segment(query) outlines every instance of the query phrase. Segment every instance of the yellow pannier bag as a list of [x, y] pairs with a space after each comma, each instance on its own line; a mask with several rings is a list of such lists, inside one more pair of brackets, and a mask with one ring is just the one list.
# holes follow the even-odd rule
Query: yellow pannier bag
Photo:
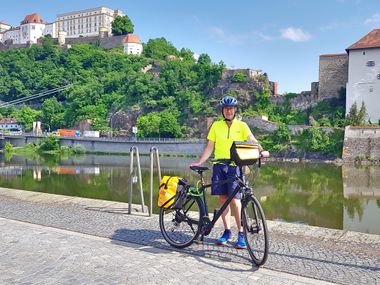
[[174, 200], [173, 198], [169, 203], [165, 203], [171, 199], [171, 198], [175, 196], [177, 190], [178, 184], [178, 183], [181, 178], [177, 176], [164, 176], [161, 180], [159, 189], [158, 202], [158, 206], [160, 207], [164, 206], [164, 208], [168, 208], [173, 204]]

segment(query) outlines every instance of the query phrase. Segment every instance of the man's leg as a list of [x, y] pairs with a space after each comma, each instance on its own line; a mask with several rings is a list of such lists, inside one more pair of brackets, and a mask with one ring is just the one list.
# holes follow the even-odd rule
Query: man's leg
[[235, 218], [236, 224], [238, 231], [238, 232], [242, 232], [241, 217], [241, 200], [239, 199], [235, 199], [235, 198], [231, 201], [232, 207], [232, 211]]
[[[224, 227], [224, 229], [230, 229], [230, 206], [228, 206], [221, 215]], [[219, 196], [220, 206], [222, 206], [227, 199], [227, 196], [225, 195], [221, 195]]]

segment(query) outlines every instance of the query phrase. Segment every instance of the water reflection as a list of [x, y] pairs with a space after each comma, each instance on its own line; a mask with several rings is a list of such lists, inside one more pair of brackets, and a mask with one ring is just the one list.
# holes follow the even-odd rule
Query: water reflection
[[[332, 228], [380, 234], [380, 167], [355, 168], [355, 167], [318, 164], [287, 164], [271, 163], [262, 166], [259, 176], [256, 168], [248, 177], [251, 184], [255, 185], [256, 193], [262, 202], [267, 218], [271, 220], [280, 220]], [[15, 154], [8, 162], [0, 155], [0, 187], [15, 188], [50, 193], [127, 202], [129, 189], [129, 156], [111, 156], [89, 155], [49, 161], [38, 159], [30, 159]], [[161, 157], [162, 175], [178, 175], [186, 178], [195, 183], [198, 177], [186, 167], [194, 159], [188, 158], [181, 158]], [[145, 203], [148, 204], [149, 177], [149, 157], [141, 156], [143, 188], [145, 193]], [[138, 182], [134, 187], [133, 203], [140, 203]], [[217, 207], [217, 199], [210, 198], [210, 209]], [[159, 211], [156, 205], [157, 196], [157, 190], [153, 202], [155, 212]], [[158, 189], [158, 180], [155, 176], [154, 189]], [[210, 171], [206, 179], [210, 181]]]

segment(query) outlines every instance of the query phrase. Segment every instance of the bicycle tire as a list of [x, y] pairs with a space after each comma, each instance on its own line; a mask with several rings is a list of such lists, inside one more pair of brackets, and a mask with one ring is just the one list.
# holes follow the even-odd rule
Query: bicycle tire
[[243, 229], [247, 245], [247, 249], [252, 260], [255, 265], [259, 266], [263, 265], [266, 261], [268, 256], [269, 244], [268, 229], [264, 213], [260, 204], [257, 199], [253, 196], [249, 196], [242, 206], [242, 221]]
[[201, 216], [201, 208], [202, 202], [200, 198], [192, 196], [188, 196], [182, 208], [180, 209], [166, 208], [162, 207], [160, 210], [159, 219], [159, 223], [161, 232], [165, 240], [172, 246], [178, 248], [184, 248], [192, 244], [198, 237], [200, 233], [199, 228]]

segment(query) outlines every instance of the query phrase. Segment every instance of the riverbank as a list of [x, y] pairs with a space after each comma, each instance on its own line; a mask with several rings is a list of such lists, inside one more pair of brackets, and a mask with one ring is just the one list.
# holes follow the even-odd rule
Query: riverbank
[[[130, 243], [139, 248], [145, 248], [149, 254], [138, 258], [127, 258], [119, 263], [127, 265], [124, 276], [128, 275], [128, 268], [135, 268], [143, 265], [150, 270], [138, 271], [140, 275], [132, 275], [133, 280], [148, 283], [147, 277], [154, 271], [156, 276], [161, 276], [159, 268], [167, 260], [156, 252], [164, 250], [174, 251], [163, 239], [159, 230], [157, 214], [149, 217], [136, 211], [132, 216], [125, 213], [128, 204], [122, 203], [112, 206], [110, 201], [88, 199], [18, 190], [0, 188], [0, 215], [2, 219], [18, 221], [41, 226], [32, 232], [31, 237], [39, 237], [39, 243], [47, 247], [55, 242], [60, 242], [47, 250], [41, 247], [38, 254], [39, 266], [52, 263], [49, 269], [35, 271], [31, 278], [35, 281], [50, 277], [52, 285], [55, 274], [77, 283], [91, 275], [98, 276], [102, 274], [111, 280], [119, 275], [117, 270], [119, 262], [115, 262], [125, 252], [124, 243]], [[378, 284], [380, 280], [380, 236], [279, 222], [269, 222], [270, 234], [270, 251], [268, 261], [263, 268], [272, 274], [267, 283], [262, 278], [263, 271], [251, 267], [247, 251], [235, 249], [231, 246], [221, 247], [214, 245], [214, 241], [223, 229], [216, 227], [203, 243], [195, 244], [190, 247], [177, 252], [182, 264], [189, 264], [185, 260], [189, 259], [201, 261], [200, 266], [194, 264], [197, 273], [193, 276], [205, 276], [215, 276], [217, 267], [224, 279], [228, 276], [233, 279], [216, 280], [227, 283], [234, 283], [238, 282], [249, 283], [260, 280], [259, 284], [272, 284], [276, 282], [283, 284], [325, 284], [324, 281], [345, 284]], [[54, 238], [45, 227], [69, 231], [78, 237], [83, 234], [93, 239], [103, 238], [118, 246], [99, 253], [103, 261], [113, 260], [114, 269], [107, 273], [103, 270], [108, 262], [93, 268], [87, 256], [93, 256], [98, 247], [92, 249], [85, 246], [76, 252], [74, 260], [83, 260], [83, 270], [64, 270], [65, 266], [58, 265], [69, 257], [70, 248], [74, 248], [78, 241], [71, 239]], [[29, 234], [29, 228], [25, 226], [25, 232], [21, 235], [4, 232], [10, 223], [2, 223], [3, 235], [7, 237], [1, 241], [8, 251], [20, 248], [19, 254], [12, 254], [12, 260], [29, 260], [20, 246], [14, 247], [11, 242]], [[14, 270], [18, 272], [17, 277], [28, 278], [35, 262], [29, 262], [24, 268], [17, 263], [11, 268], [4, 270], [1, 278], [15, 278]], [[179, 282], [197, 283], [197, 279], [189, 279], [192, 274], [179, 274], [177, 269], [176, 277], [162, 280], [155, 279], [160, 285], [174, 278]], [[30, 238], [29, 248], [34, 246], [34, 238]], [[61, 256], [55, 260], [50, 260], [50, 256]], [[214, 269], [206, 264], [218, 264]], [[3, 263], [8, 255], [4, 255], [2, 259]], [[156, 266], [149, 266], [151, 260]], [[170, 268], [176, 263], [172, 260]], [[188, 268], [184, 273], [193, 271]], [[45, 270], [52, 274], [44, 274]], [[167, 269], [161, 274], [167, 274]], [[62, 271], [56, 272], [57, 267]]]

